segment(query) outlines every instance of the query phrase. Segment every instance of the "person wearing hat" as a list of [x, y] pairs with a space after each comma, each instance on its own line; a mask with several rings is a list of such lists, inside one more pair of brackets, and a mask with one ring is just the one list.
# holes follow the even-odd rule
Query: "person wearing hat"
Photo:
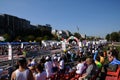
[[49, 77], [53, 75], [52, 70], [53, 67], [51, 59], [48, 55], [46, 58], [46, 61], [44, 65], [46, 73], [47, 73], [47, 77]]
[[18, 60], [18, 65], [19, 65], [18, 69], [17, 69], [12, 73], [11, 80], [34, 80], [33, 74], [32, 73], [27, 67], [27, 63], [26, 58], [22, 57], [21, 56]]

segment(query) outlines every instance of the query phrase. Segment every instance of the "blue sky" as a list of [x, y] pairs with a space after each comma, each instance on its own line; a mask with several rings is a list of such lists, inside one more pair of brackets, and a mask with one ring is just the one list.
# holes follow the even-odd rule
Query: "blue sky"
[[119, 31], [120, 29], [120, 0], [0, 0], [0, 13], [4, 14], [4, 13], [20, 17], [31, 21], [31, 24], [35, 24], [33, 25], [39, 24], [43, 25], [45, 24], [49, 24], [51, 25], [53, 29], [64, 30], [69, 30], [74, 33], [75, 32], [77, 32], [77, 26], [79, 27], [79, 31], [81, 34], [85, 34], [89, 36], [94, 36], [92, 35], [104, 37], [107, 33], [110, 33], [114, 31]]

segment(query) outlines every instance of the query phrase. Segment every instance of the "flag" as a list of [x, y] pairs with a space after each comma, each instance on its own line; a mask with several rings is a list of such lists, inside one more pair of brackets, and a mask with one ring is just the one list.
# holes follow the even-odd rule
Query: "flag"
[[79, 27], [77, 25], [77, 29], [79, 32]]

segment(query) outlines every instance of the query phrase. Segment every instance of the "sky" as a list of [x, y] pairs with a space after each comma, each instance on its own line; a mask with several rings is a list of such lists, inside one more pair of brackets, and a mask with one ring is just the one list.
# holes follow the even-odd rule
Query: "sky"
[[[97, 36], [104, 37], [109, 33], [120, 30], [120, 0], [0, 0], [0, 14], [8, 14], [12, 15], [29, 20], [31, 23], [31, 24], [35, 25], [39, 24], [41, 25], [50, 24], [52, 27], [52, 29], [63, 30], [68, 30], [72, 32], [72, 33], [77, 32], [78, 32], [81, 34], [85, 34], [88, 36]], [[79, 27], [79, 32], [77, 28], [77, 27]]]

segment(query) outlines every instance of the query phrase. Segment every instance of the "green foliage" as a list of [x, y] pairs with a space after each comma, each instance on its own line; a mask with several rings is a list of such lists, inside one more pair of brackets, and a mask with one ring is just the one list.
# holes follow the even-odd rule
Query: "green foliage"
[[[46, 26], [40, 25], [37, 27], [32, 27], [23, 29], [23, 31], [19, 33], [20, 35], [16, 35], [16, 38], [12, 40], [15, 40], [19, 38], [19, 36], [21, 36], [23, 38], [22, 41], [32, 41], [36, 40], [38, 42], [42, 40], [40, 39], [43, 39], [48, 40], [48, 39], [53, 37], [51, 34], [51, 30], [49, 29], [48, 31], [48, 27], [51, 25], [44, 25]], [[45, 37], [46, 34], [47, 37]], [[48, 38], [48, 36], [49, 36], [49, 37]]]
[[50, 38], [48, 36], [44, 36], [43, 39], [44, 40], [48, 40]]
[[35, 39], [37, 42], [41, 42], [42, 41], [42, 37], [38, 37]]
[[26, 41], [34, 41], [35, 39], [36, 38], [32, 35], [28, 35], [30, 36], [27, 36], [23, 39]]
[[112, 32], [111, 34], [107, 34], [106, 37], [107, 40], [110, 41], [120, 42], [120, 33], [118, 32]]
[[52, 40], [58, 40], [58, 36], [55, 34], [54, 33]]
[[118, 33], [117, 32], [113, 32], [112, 34], [111, 32], [111, 40], [113, 41], [117, 41], [118, 42], [120, 37]]
[[3, 36], [5, 39], [5, 41], [10, 41], [10, 35], [6, 33], [6, 34], [3, 35]]
[[21, 36], [17, 36], [15, 39], [15, 41], [19, 41], [23, 39], [22, 38]]
[[29, 40], [34, 41], [35, 37], [33, 35], [29, 35], [28, 38]]
[[79, 39], [81, 38], [81, 35], [79, 33], [75, 32], [74, 35], [76, 37]]
[[110, 41], [110, 34], [107, 34], [106, 37], [107, 41]]

